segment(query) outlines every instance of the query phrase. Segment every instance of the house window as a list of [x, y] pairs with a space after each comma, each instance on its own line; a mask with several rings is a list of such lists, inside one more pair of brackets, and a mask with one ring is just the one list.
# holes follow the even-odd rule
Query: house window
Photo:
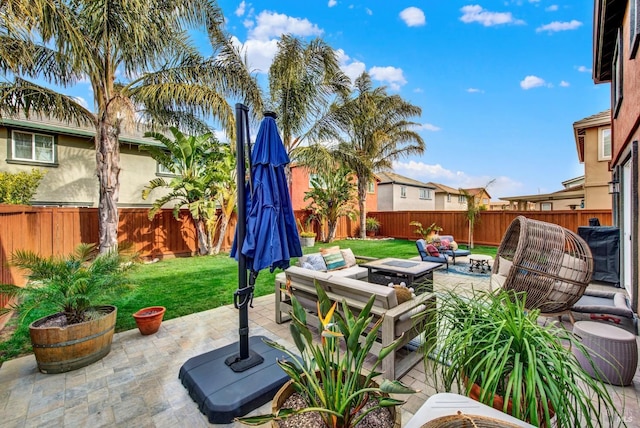
[[322, 182], [319, 182], [319, 178], [318, 174], [312, 173], [310, 173], [309, 176], [309, 183], [308, 187], [311, 189], [316, 188], [316, 186], [314, 185], [314, 181], [316, 184], [320, 184]]
[[55, 146], [53, 136], [33, 133], [29, 133], [14, 131], [12, 133], [12, 151], [11, 160], [48, 163], [52, 164], [55, 163]]
[[447, 194], [446, 198], [447, 202], [449, 202], [450, 204], [451, 200], [451, 194]]
[[368, 193], [372, 194], [375, 193], [375, 188], [373, 180], [368, 183]]
[[540, 204], [540, 210], [543, 211], [551, 211], [552, 209], [552, 203], [550, 202], [544, 202]]
[[157, 174], [160, 175], [168, 175], [175, 176], [176, 174], [171, 170], [165, 166], [159, 163], [157, 163]]
[[429, 189], [420, 189], [420, 199], [422, 199], [431, 200], [432, 198], [431, 190]]
[[602, 161], [611, 159], [611, 128], [601, 128], [599, 131], [599, 149], [598, 160]]
[[630, 45], [630, 59], [634, 59], [636, 55], [640, 41], [640, 0], [631, 0], [630, 3]]
[[489, 203], [489, 202], [488, 198], [484, 198], [482, 199], [483, 205], [488, 205]]
[[406, 186], [401, 186], [400, 189], [400, 194], [401, 198], [406, 198]]
[[613, 101], [613, 117], [616, 118], [620, 109], [623, 97], [623, 69], [622, 71], [623, 63], [623, 56], [622, 33], [621, 27], [618, 30], [613, 58], [612, 75]]
[[458, 203], [460, 204], [464, 204], [466, 201], [466, 199], [464, 195], [458, 195]]

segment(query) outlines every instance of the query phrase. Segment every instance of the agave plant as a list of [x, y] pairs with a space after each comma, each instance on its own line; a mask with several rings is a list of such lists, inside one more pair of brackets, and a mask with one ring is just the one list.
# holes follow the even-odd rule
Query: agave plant
[[[375, 300], [373, 296], [358, 315], [354, 315], [344, 300], [339, 311], [337, 302], [331, 302], [323, 289], [316, 283], [318, 300], [317, 309], [321, 339], [319, 344], [314, 342], [312, 333], [307, 324], [307, 313], [295, 297], [291, 296], [292, 306], [290, 332], [300, 356], [296, 355], [280, 344], [267, 340], [266, 343], [287, 355], [291, 358], [277, 363], [291, 377], [296, 391], [302, 395], [308, 406], [302, 409], [292, 409], [284, 408], [272, 414], [238, 418], [240, 422], [249, 425], [259, 425], [271, 420], [278, 420], [306, 412], [318, 412], [327, 426], [333, 428], [344, 428], [355, 427], [368, 413], [380, 408], [401, 405], [404, 401], [389, 397], [388, 393], [407, 394], [417, 392], [398, 381], [385, 379], [379, 386], [373, 379], [380, 374], [376, 369], [384, 358], [400, 344], [396, 341], [381, 350], [370, 372], [364, 371], [364, 362], [375, 341], [382, 322], [381, 318], [375, 320], [370, 311]], [[367, 401], [375, 404], [361, 411]]]
[[28, 283], [23, 287], [7, 284], [0, 284], [0, 292], [17, 298], [17, 303], [12, 307], [0, 310], [0, 314], [13, 309], [19, 309], [24, 317], [31, 310], [44, 303], [54, 305], [66, 316], [69, 325], [100, 317], [102, 314], [94, 308], [96, 301], [112, 295], [127, 288], [126, 271], [133, 265], [129, 263], [134, 256], [124, 256], [125, 252], [114, 251], [97, 255], [96, 245], [83, 243], [77, 246], [72, 254], [65, 257], [43, 257], [31, 251], [19, 250], [13, 253], [10, 258], [10, 264], [27, 271]]

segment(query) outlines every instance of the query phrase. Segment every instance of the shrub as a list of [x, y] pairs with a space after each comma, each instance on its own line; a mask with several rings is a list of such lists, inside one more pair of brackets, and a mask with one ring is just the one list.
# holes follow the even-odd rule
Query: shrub
[[40, 183], [45, 174], [43, 171], [34, 168], [29, 172], [22, 171], [18, 173], [0, 172], [0, 203], [11, 204], [18, 204], [29, 205], [32, 199], [35, 194]]

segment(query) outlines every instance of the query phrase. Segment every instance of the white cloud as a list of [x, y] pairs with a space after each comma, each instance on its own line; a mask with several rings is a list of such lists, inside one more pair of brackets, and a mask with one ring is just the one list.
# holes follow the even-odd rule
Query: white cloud
[[328, 3], [328, 7], [330, 8], [336, 5], [337, 5], [337, 1], [335, 0], [329, 0]]
[[425, 124], [421, 124], [415, 128], [418, 130], [422, 130], [436, 132], [441, 130], [441, 128], [432, 124], [428, 123], [423, 123]]
[[570, 83], [566, 81], [562, 80], [559, 85], [562, 87], [569, 87], [570, 85]]
[[73, 100], [80, 104], [82, 106], [87, 109], [89, 109], [89, 105], [87, 101], [82, 97], [76, 96], [72, 96]]
[[366, 66], [363, 62], [356, 60], [351, 61], [351, 58], [341, 49], [337, 49], [336, 53], [341, 70], [350, 78], [353, 83], [357, 77], [358, 77], [366, 70]]
[[477, 88], [473, 88], [471, 87], [466, 90], [469, 93], [484, 93], [484, 90], [479, 89]]
[[373, 15], [373, 11], [371, 9], [367, 8], [365, 8], [365, 13], [366, 11], [367, 15], [371, 15], [369, 16]]
[[582, 65], [577, 67], [576, 67], [579, 72], [587, 73], [591, 73], [592, 71], [592, 69]]
[[423, 93], [424, 91], [423, 89], [418, 87], [419, 88], [416, 88], [412, 91], [415, 93]]
[[456, 171], [448, 169], [439, 164], [429, 164], [419, 161], [409, 161], [405, 162], [399, 161], [393, 163], [393, 168], [394, 172], [419, 181], [440, 183], [455, 188], [470, 188], [486, 186], [491, 180], [495, 180], [488, 189], [489, 192], [492, 196], [492, 200], [496, 201], [501, 197], [521, 194], [523, 188], [523, 184], [506, 176], [471, 176], [462, 171]]
[[490, 26], [506, 24], [524, 24], [524, 21], [514, 18], [510, 12], [491, 12], [484, 9], [479, 5], [467, 5], [460, 9], [463, 14], [460, 18], [461, 21], [465, 23], [470, 23], [477, 22], [485, 26]]
[[406, 25], [410, 27], [417, 26], [423, 26], [426, 22], [424, 12], [420, 9], [416, 7], [408, 7], [400, 12], [399, 17], [404, 21]]
[[554, 21], [548, 24], [540, 26], [536, 30], [536, 32], [543, 32], [547, 31], [551, 33], [554, 32], [573, 30], [578, 28], [583, 25], [582, 22], [576, 20], [572, 20], [567, 22]]
[[403, 71], [402, 69], [390, 66], [385, 67], [381, 67], [373, 66], [369, 71], [372, 78], [379, 81], [387, 83], [389, 87], [393, 90], [398, 91], [402, 85], [407, 84], [406, 80], [403, 75]]
[[241, 52], [246, 53], [248, 60], [250, 69], [259, 73], [265, 74], [268, 73], [269, 68], [277, 51], [277, 39], [265, 40], [258, 40], [252, 39], [248, 40], [243, 44], [233, 35], [232, 42], [240, 48]]
[[305, 19], [290, 17], [286, 15], [267, 11], [263, 11], [257, 17], [257, 25], [249, 32], [249, 39], [255, 39], [265, 41], [273, 37], [279, 38], [282, 34], [290, 34], [298, 36], [320, 36], [323, 32], [318, 26]]
[[520, 83], [521, 88], [525, 90], [526, 90], [537, 87], [543, 86], [547, 86], [545, 80], [539, 77], [533, 75], [529, 75], [524, 78]]
[[244, 0], [238, 5], [238, 6], [235, 11], [235, 15], [239, 17], [245, 14], [246, 4]]
[[554, 5], [556, 4], [552, 5], [551, 5], [545, 8], [545, 11], [557, 11], [559, 9], [558, 5]]

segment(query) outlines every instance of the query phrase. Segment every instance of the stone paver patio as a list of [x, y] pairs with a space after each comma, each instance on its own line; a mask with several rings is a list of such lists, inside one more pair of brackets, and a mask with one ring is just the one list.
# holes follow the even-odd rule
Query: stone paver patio
[[[4, 427], [88, 427], [115, 426], [138, 427], [201, 427], [212, 426], [199, 411], [178, 378], [178, 372], [183, 363], [192, 357], [237, 341], [238, 312], [230, 305], [164, 322], [156, 335], [143, 336], [135, 329], [114, 335], [111, 353], [100, 361], [82, 369], [63, 374], [40, 374], [32, 355], [12, 360], [0, 366], [0, 425]], [[250, 308], [250, 334], [254, 336], [263, 335], [291, 347], [288, 323], [277, 325], [274, 320], [274, 296], [272, 294], [255, 299], [254, 308]], [[419, 363], [401, 380], [422, 392], [409, 396], [401, 411], [404, 425], [434, 391], [426, 384], [423, 366]], [[640, 377], [637, 372], [633, 384], [627, 387], [611, 387], [620, 403], [625, 419], [629, 426], [640, 426]], [[483, 277], [436, 272], [434, 280], [436, 289], [458, 286], [469, 288], [488, 288], [488, 279]], [[253, 412], [258, 413], [269, 411], [269, 403]], [[243, 425], [232, 423], [219, 427], [234, 427]]]

